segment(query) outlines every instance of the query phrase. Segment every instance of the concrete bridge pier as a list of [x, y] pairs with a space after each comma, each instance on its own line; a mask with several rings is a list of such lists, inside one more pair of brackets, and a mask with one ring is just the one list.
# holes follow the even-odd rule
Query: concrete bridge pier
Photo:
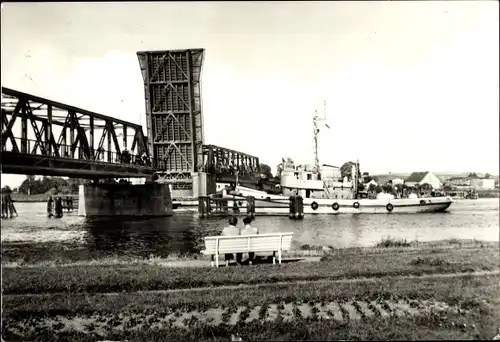
[[204, 172], [194, 172], [190, 175], [192, 176], [193, 186], [192, 188], [193, 192], [193, 197], [197, 198], [200, 196], [207, 196], [216, 192], [216, 174], [211, 174]]
[[91, 184], [80, 185], [79, 190], [79, 207], [78, 205], [79, 216], [91, 217], [122, 216], [137, 216], [146, 217], [169, 216], [173, 215], [172, 200], [168, 185], [152, 183], [136, 185], [130, 184], [113, 184], [95, 183]]

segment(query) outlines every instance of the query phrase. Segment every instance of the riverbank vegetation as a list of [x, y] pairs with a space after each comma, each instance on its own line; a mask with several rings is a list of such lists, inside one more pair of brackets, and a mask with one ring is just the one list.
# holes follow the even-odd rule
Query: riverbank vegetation
[[122, 264], [110, 265], [94, 265], [82, 264], [78, 265], [45, 267], [3, 267], [3, 294], [41, 293], [112, 292], [180, 289], [234, 285], [249, 285], [298, 281], [308, 281], [350, 279], [364, 277], [368, 278], [390, 276], [418, 276], [426, 274], [444, 274], [481, 271], [493, 271], [498, 269], [498, 248], [479, 248], [459, 249], [444, 249], [419, 250], [395, 252], [355, 254], [341, 253], [333, 253], [323, 256], [319, 263], [305, 262], [288, 262], [279, 266], [266, 263], [249, 267], [221, 267], [217, 270], [208, 266], [210, 261], [203, 261], [188, 268], [176, 267], [165, 267], [164, 263], [133, 265]]
[[[77, 194], [79, 185], [88, 183], [92, 180], [73, 178], [66, 179], [61, 177], [54, 177], [44, 176], [38, 179], [33, 175], [28, 175], [18, 188], [11, 189], [14, 194], [36, 195], [45, 194], [49, 192], [54, 192], [64, 194]], [[5, 190], [11, 190], [10, 187], [6, 186]]]
[[[145, 264], [169, 266], [210, 266], [210, 257], [197, 252], [180, 253], [176, 252], [169, 252], [161, 255], [155, 254], [131, 255], [104, 254], [97, 251], [83, 250], [78, 243], [64, 242], [39, 242], [35, 244], [27, 242], [16, 242], [2, 241], [2, 267], [51, 267], [61, 265], [95, 265], [116, 265], [120, 264], [131, 265]], [[498, 243], [473, 239], [453, 239], [423, 242], [398, 239], [389, 236], [383, 238], [372, 247], [359, 247], [337, 248], [331, 246], [303, 244], [283, 253], [283, 258], [302, 258], [318, 260], [331, 254], [342, 255], [351, 255], [366, 254], [371, 255], [391, 252], [420, 253], [422, 249], [431, 250], [446, 250], [452, 248], [498, 248]], [[201, 239], [201, 244], [193, 250], [202, 250], [203, 244]]]
[[414, 243], [368, 248], [329, 249], [312, 246], [295, 252], [316, 252], [318, 262], [290, 260], [282, 265], [264, 263], [251, 266], [211, 268], [209, 260], [178, 257], [178, 261], [158, 258], [126, 263], [119, 259], [107, 264], [99, 261], [67, 265], [48, 264], [3, 265], [3, 306], [4, 321], [3, 338], [10, 341], [59, 339], [80, 340], [211, 340], [230, 339], [232, 334], [246, 340], [341, 339], [491, 339], [496, 333], [500, 319], [500, 298], [498, 268], [498, 243], [452, 240], [438, 243]]

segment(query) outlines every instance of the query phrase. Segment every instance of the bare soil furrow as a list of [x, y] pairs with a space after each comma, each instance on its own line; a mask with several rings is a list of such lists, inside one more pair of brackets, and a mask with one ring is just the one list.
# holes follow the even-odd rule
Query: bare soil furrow
[[25, 319], [15, 322], [9, 322], [8, 328], [19, 336], [28, 335], [42, 327], [46, 327], [58, 332], [77, 331], [83, 333], [94, 333], [100, 336], [105, 336], [111, 331], [130, 331], [144, 328], [153, 329], [162, 329], [169, 327], [189, 329], [197, 323], [205, 323], [215, 326], [226, 324], [234, 326], [240, 322], [249, 323], [253, 321], [272, 322], [279, 320], [288, 321], [298, 318], [315, 317], [319, 319], [332, 320], [344, 322], [363, 319], [367, 317], [379, 316], [387, 318], [391, 315], [400, 317], [405, 316], [439, 315], [451, 313], [459, 313], [458, 308], [443, 302], [433, 301], [393, 301], [385, 300], [381, 302], [349, 301], [318, 303], [288, 303], [273, 304], [249, 308], [243, 306], [232, 308], [212, 308], [202, 312], [195, 311], [187, 312], [178, 311], [159, 317], [152, 314], [130, 314], [79, 316], [70, 317], [64, 316]]

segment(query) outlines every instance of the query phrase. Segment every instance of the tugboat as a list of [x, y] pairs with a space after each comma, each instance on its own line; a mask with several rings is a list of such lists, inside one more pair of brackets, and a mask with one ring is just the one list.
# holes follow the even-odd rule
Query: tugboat
[[[284, 161], [278, 166], [281, 171], [280, 186], [282, 191], [281, 195], [273, 195], [265, 192], [247, 188], [236, 185], [232, 190], [227, 189], [222, 191], [223, 198], [227, 198], [229, 206], [241, 203], [239, 197], [253, 196], [256, 200], [256, 204], [261, 201], [286, 201], [290, 196], [297, 195], [303, 197], [304, 214], [326, 214], [361, 213], [417, 213], [440, 212], [446, 211], [454, 201], [449, 196], [437, 197], [418, 197], [415, 193], [406, 198], [397, 198], [393, 195], [388, 193], [380, 193], [376, 199], [363, 198], [363, 192], [358, 190], [361, 176], [359, 162], [353, 163], [347, 163], [341, 168], [329, 165], [319, 166], [318, 149], [318, 122], [326, 119], [326, 105], [323, 119], [316, 114], [313, 119], [314, 128], [315, 158], [315, 165], [296, 165], [290, 160]], [[284, 214], [289, 208], [275, 208], [269, 210], [268, 214]]]

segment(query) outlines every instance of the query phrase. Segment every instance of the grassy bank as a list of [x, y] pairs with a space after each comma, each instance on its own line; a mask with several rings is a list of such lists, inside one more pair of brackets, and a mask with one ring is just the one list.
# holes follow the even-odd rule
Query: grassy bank
[[207, 267], [164, 267], [163, 263], [139, 265], [135, 264], [79, 264], [63, 267], [3, 267], [3, 294], [31, 293], [86, 292], [110, 292], [156, 290], [204, 287], [245, 284], [258, 284], [297, 281], [332, 280], [365, 277], [379, 277], [401, 275], [436, 274], [498, 270], [498, 248], [492, 247], [472, 248], [423, 248], [397, 252], [390, 249], [373, 253], [352, 253], [346, 252], [325, 254], [319, 263], [291, 262], [279, 266], [266, 264], [249, 267], [222, 267], [218, 269]]
[[[145, 255], [137, 256], [119, 255], [104, 255], [96, 251], [87, 251], [78, 244], [64, 243], [44, 243], [2, 242], [2, 266], [7, 267], [27, 266], [44, 267], [65, 265], [69, 266], [100, 265], [138, 265], [189, 266], [193, 265], [210, 266], [210, 257], [202, 255], [198, 252], [182, 253], [173, 252], [160, 255]], [[373, 247], [363, 247], [335, 248], [331, 246], [314, 245], [304, 244], [283, 253], [284, 258], [324, 257], [333, 253], [340, 255], [377, 254], [392, 252], [419, 253], [424, 249], [428, 250], [437, 249], [476, 248], [495, 248], [499, 246], [498, 242], [491, 242], [472, 239], [466, 240], [453, 239], [427, 242], [409, 241], [387, 237], [382, 239]], [[198, 248], [203, 248], [202, 243]]]
[[307, 284], [293, 284], [237, 289], [208, 289], [194, 293], [190, 291], [165, 293], [121, 293], [113, 296], [98, 294], [74, 294], [70, 296], [59, 294], [36, 297], [5, 295], [3, 299], [5, 319], [4, 336], [5, 340], [45, 340], [50, 339], [93, 340], [97, 339], [158, 341], [177, 340], [228, 340], [232, 334], [247, 340], [288, 340], [305, 339], [322, 340], [355, 339], [383, 340], [444, 339], [492, 339], [500, 319], [498, 277], [476, 276], [466, 276], [449, 279], [432, 278], [428, 279], [396, 279], [388, 278], [350, 283], [315, 282]]
[[[138, 260], [128, 264], [121, 259], [66, 265], [3, 266], [3, 338], [8, 341], [25, 340], [132, 340], [136, 341], [201, 340], [230, 340], [232, 334], [247, 340], [326, 340], [349, 339], [384, 340], [405, 339], [491, 339], [496, 333], [500, 319], [500, 291], [498, 269], [498, 243], [456, 240], [437, 243], [417, 243], [391, 239], [385, 239], [372, 248], [353, 248], [338, 250], [326, 250], [317, 246], [305, 246], [295, 253], [317, 253], [319, 262], [291, 262], [281, 265], [264, 264], [251, 266], [210, 268], [207, 260], [191, 267], [166, 267], [165, 259]], [[179, 256], [178, 265], [194, 261], [184, 256]]]

